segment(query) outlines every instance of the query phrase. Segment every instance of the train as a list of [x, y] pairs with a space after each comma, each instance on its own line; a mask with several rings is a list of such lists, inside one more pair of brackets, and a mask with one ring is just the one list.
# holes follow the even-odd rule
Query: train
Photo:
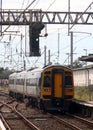
[[16, 73], [16, 72], [9, 75], [9, 95], [16, 98], [20, 100], [22, 99], [26, 99], [28, 100], [28, 104], [30, 104], [34, 107], [36, 107], [42, 110], [49, 111], [55, 110], [62, 111], [68, 111], [72, 100], [74, 96], [74, 88], [73, 73], [72, 69], [69, 68], [61, 65], [50, 65], [42, 68], [38, 68], [31, 70], [27, 70], [19, 72]]

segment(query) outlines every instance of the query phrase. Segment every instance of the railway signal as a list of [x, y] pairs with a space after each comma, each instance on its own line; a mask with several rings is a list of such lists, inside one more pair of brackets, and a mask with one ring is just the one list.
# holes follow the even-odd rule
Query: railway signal
[[30, 34], [29, 39], [30, 52], [30, 56], [40, 56], [41, 54], [40, 55], [39, 43], [39, 39], [41, 31], [44, 27], [44, 24], [40, 23], [33, 23], [33, 24], [29, 26], [29, 36]]

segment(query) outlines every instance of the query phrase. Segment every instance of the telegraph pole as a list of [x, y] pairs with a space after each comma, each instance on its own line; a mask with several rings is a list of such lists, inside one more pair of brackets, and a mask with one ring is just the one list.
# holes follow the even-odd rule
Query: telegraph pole
[[44, 46], [44, 66], [46, 66], [46, 46]]
[[70, 49], [71, 60], [70, 62], [71, 66], [72, 69], [73, 65], [73, 32], [69, 32], [71, 33], [71, 49], [70, 47], [71, 51]]
[[58, 57], [57, 62], [59, 62], [59, 47], [60, 41], [60, 37], [59, 28], [58, 30]]
[[50, 50], [48, 50], [48, 65], [50, 65]]

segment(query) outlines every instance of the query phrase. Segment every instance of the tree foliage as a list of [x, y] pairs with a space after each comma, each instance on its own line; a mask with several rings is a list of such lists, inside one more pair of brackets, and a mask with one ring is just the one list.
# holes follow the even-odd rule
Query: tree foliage
[[8, 67], [4, 69], [2, 66], [0, 69], [0, 79], [8, 79], [10, 74], [14, 71], [10, 70], [9, 69]]
[[79, 61], [78, 59], [73, 62], [73, 66], [74, 70], [75, 68], [79, 68], [83, 67], [84, 63], [81, 61]]

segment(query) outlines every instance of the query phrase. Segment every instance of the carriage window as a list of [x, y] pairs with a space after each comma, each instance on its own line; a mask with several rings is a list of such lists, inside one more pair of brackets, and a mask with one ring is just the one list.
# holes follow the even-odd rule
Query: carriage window
[[14, 79], [9, 79], [9, 84], [14, 84]]
[[26, 80], [26, 84], [29, 86], [37, 86], [38, 80], [38, 78], [29, 78]]
[[44, 78], [44, 87], [50, 87], [51, 85], [51, 81], [50, 76], [45, 75]]
[[38, 85], [41, 86], [41, 78], [39, 78], [39, 80]]

